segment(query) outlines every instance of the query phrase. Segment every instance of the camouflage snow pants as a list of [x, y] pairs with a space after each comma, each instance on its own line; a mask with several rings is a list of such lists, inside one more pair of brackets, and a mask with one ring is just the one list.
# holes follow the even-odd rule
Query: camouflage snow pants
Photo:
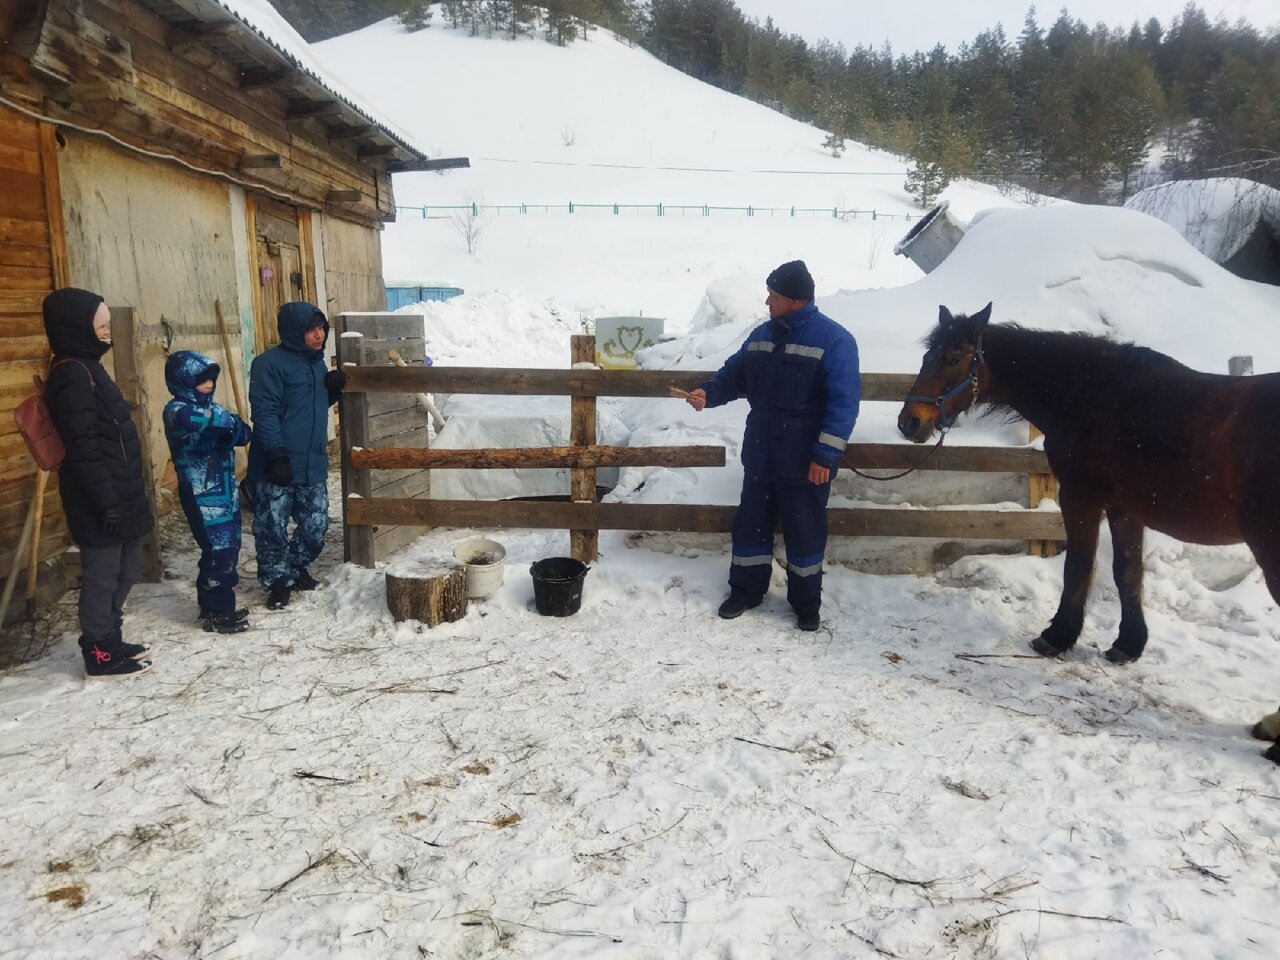
[[[283, 577], [290, 585], [295, 581], [297, 572], [310, 566], [321, 552], [329, 521], [327, 488], [324, 482], [307, 485], [280, 486], [264, 481], [255, 484], [253, 532], [255, 536], [259, 583], [266, 589]], [[287, 532], [290, 518], [295, 522], [292, 536]]]

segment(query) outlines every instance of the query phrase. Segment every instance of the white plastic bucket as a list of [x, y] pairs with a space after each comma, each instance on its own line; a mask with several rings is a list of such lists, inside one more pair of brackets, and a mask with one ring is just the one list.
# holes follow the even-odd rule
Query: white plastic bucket
[[460, 543], [454, 550], [454, 557], [464, 565], [466, 572], [467, 594], [470, 599], [487, 599], [500, 588], [503, 582], [506, 553], [505, 548], [498, 542], [485, 538], [471, 538]]

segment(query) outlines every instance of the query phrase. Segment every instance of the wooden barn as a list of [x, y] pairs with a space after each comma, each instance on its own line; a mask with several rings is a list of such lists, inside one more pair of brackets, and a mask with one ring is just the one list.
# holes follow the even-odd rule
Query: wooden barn
[[[133, 408], [149, 454], [153, 493], [161, 511], [173, 479], [159, 414], [168, 398], [162, 368], [169, 349], [200, 349], [224, 365], [217, 398], [233, 410], [252, 356], [275, 343], [275, 309], [281, 302], [305, 298], [328, 312], [385, 310], [379, 230], [394, 215], [391, 173], [455, 164], [428, 160], [410, 141], [324, 74], [301, 40], [264, 0], [0, 0], [0, 545], [0, 575], [29, 559], [13, 555], [35, 488], [35, 471], [11, 415], [49, 357], [40, 312], [42, 298], [58, 286], [81, 286], [102, 294], [113, 310], [115, 347], [106, 358]], [[69, 544], [54, 477], [49, 485], [38, 533], [40, 598], [56, 596], [64, 587], [62, 556]]]

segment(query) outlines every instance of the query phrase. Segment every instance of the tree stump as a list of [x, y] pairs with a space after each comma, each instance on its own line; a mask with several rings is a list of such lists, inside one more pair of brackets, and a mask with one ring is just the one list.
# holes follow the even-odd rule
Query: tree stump
[[468, 604], [465, 567], [455, 567], [428, 569], [419, 567], [386, 572], [386, 591], [388, 608], [396, 621], [417, 620], [431, 627], [461, 619], [466, 613]]

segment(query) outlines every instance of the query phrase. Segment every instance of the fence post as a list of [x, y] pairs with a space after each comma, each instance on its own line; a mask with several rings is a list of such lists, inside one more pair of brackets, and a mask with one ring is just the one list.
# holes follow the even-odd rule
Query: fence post
[[663, 216], [663, 204], [658, 202], [657, 207], [657, 216]]
[[[371, 473], [368, 469], [355, 469], [350, 464], [350, 452], [353, 447], [367, 447], [369, 434], [368, 394], [344, 391], [339, 402], [339, 424], [341, 443], [342, 489], [344, 525], [344, 560], [369, 568], [375, 567], [373, 543], [373, 527], [365, 525], [352, 525], [345, 523], [348, 496], [354, 494], [366, 499], [372, 496]], [[338, 336], [337, 353], [340, 369], [348, 362], [359, 365], [361, 359], [361, 347], [362, 335], [347, 336], [346, 316], [339, 315], [336, 322]]]
[[[594, 446], [596, 442], [596, 398], [573, 396], [571, 400], [570, 444], [574, 446]], [[596, 501], [596, 468], [570, 468], [570, 500], [576, 503]], [[570, 557], [585, 563], [595, 562], [598, 555], [598, 530], [570, 529]], [[581, 363], [595, 363], [595, 337], [591, 335], [573, 335], [571, 339], [571, 367]]]

